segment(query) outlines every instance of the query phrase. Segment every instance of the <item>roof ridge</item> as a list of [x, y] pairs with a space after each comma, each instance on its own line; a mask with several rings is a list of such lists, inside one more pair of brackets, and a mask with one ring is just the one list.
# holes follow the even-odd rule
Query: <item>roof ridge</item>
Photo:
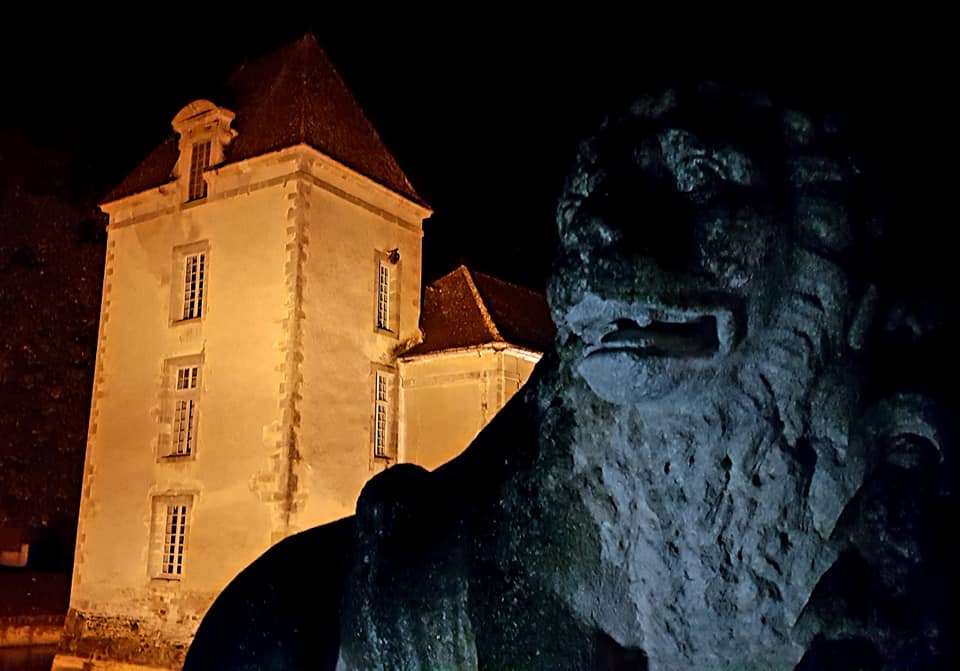
[[504, 338], [502, 337], [496, 324], [491, 315], [479, 290], [476, 285], [469, 268], [464, 264], [460, 264], [458, 268], [453, 271], [455, 273], [461, 271], [465, 277], [469, 288], [474, 299], [481, 313], [485, 325], [490, 331], [493, 337], [500, 341], [505, 342]]
[[502, 278], [485, 272], [474, 270], [469, 271], [474, 275], [482, 276], [484, 278], [510, 287], [519, 290], [542, 297], [546, 295], [546, 293]]

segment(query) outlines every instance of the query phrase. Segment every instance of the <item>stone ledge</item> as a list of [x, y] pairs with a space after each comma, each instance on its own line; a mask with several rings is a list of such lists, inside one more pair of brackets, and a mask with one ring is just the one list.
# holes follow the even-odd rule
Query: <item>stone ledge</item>
[[64, 615], [31, 615], [29, 616], [14, 616], [0, 617], [0, 647], [10, 647], [59, 644], [62, 635], [65, 617]]
[[59, 654], [54, 657], [51, 671], [174, 671], [167, 667], [148, 666], [105, 660], [90, 659], [71, 655]]

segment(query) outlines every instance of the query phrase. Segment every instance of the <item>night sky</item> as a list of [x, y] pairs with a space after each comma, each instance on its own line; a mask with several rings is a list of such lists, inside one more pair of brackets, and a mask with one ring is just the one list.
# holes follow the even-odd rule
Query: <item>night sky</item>
[[[262, 10], [245, 18], [237, 6], [137, 5], [136, 13], [62, 15], [44, 7], [0, 19], [0, 207], [0, 297], [5, 302], [0, 424], [11, 441], [0, 445], [0, 459], [8, 477], [0, 477], [0, 512], [11, 509], [10, 484], [61, 459], [72, 464], [56, 500], [37, 499], [37, 506], [67, 516], [76, 502], [95, 345], [104, 236], [91, 206], [170, 132], [170, 119], [196, 97], [218, 101], [219, 86], [237, 65], [313, 31], [413, 184], [436, 213], [424, 226], [425, 280], [432, 280], [461, 262], [535, 288], [543, 288], [554, 247], [554, 201], [581, 138], [599, 123], [603, 111], [621, 107], [640, 92], [680, 78], [730, 79], [796, 95], [814, 106], [843, 112], [873, 170], [893, 228], [887, 284], [937, 319], [951, 321], [922, 364], [933, 371], [956, 329], [949, 277], [954, 253], [947, 236], [956, 219], [953, 183], [954, 107], [946, 103], [955, 80], [945, 20], [891, 16], [881, 28], [875, 16], [844, 19], [802, 5], [783, 5], [779, 17], [706, 18], [692, 27], [693, 8], [668, 17], [641, 6], [642, 18], [591, 13], [538, 15], [464, 6], [455, 14], [400, 12], [369, 24], [373, 9], [349, 16], [322, 6], [296, 18], [271, 17]], [[13, 443], [29, 426], [36, 449], [28, 453]], [[894, 361], [908, 376], [917, 363]], [[23, 518], [32, 526], [43, 514]]]
[[642, 18], [588, 14], [465, 13], [457, 16], [423, 12], [392, 13], [370, 24], [371, 14], [331, 13], [327, 6], [293, 18], [228, 11], [181, 13], [174, 8], [153, 11], [138, 6], [138, 16], [120, 14], [61, 16], [50, 26], [37, 17], [3, 21], [0, 50], [5, 92], [0, 126], [69, 152], [92, 190], [102, 194], [170, 131], [169, 121], [184, 104], [200, 96], [216, 100], [218, 86], [236, 65], [313, 30], [417, 189], [436, 211], [425, 236], [427, 280], [463, 261], [536, 287], [543, 282], [553, 250], [553, 202], [579, 139], [599, 122], [602, 111], [618, 107], [644, 89], [680, 77], [735, 79], [775, 89], [798, 91], [816, 104], [847, 112], [875, 154], [886, 181], [909, 180], [892, 191], [914, 218], [930, 219], [927, 177], [917, 175], [917, 165], [938, 155], [945, 110], [948, 41], [939, 39], [935, 16], [912, 29], [910, 17], [893, 17], [881, 28], [878, 18], [823, 16], [808, 7], [780, 17], [704, 18], [695, 26], [688, 11], [669, 16], [642, 8]]

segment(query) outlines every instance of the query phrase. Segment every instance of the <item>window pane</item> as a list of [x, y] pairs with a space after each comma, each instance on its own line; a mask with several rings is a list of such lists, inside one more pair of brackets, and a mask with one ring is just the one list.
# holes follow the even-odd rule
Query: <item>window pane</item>
[[387, 401], [387, 389], [388, 389], [386, 377], [378, 373], [377, 376], [377, 386], [376, 397], [378, 401]]
[[165, 529], [162, 547], [163, 555], [161, 565], [161, 573], [168, 576], [177, 576], [182, 575], [185, 549], [185, 541], [187, 530], [187, 518], [188, 510], [186, 504], [166, 505]]
[[204, 284], [205, 276], [205, 253], [200, 253], [184, 257], [184, 281], [183, 300], [182, 319], [193, 319], [202, 316]]
[[390, 269], [382, 260], [378, 265], [377, 300], [377, 324], [378, 328], [389, 330], [390, 326], [390, 307], [389, 303], [390, 287]]

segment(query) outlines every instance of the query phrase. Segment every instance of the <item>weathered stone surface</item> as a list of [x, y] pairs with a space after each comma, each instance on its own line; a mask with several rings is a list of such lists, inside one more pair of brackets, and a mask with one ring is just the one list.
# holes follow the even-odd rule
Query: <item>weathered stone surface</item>
[[916, 393], [877, 394], [876, 372], [865, 369], [872, 338], [884, 324], [877, 292], [861, 259], [877, 230], [862, 199], [861, 176], [834, 124], [758, 96], [715, 86], [695, 86], [640, 100], [584, 144], [557, 208], [562, 246], [549, 292], [558, 332], [557, 351], [544, 357], [531, 380], [459, 458], [429, 474], [410, 467], [389, 469], [370, 482], [359, 500], [349, 572], [342, 601], [338, 669], [707, 669], [711, 671], [871, 669], [890, 671], [951, 668], [948, 546], [936, 521], [938, 511], [955, 512], [953, 447], [939, 403]]

